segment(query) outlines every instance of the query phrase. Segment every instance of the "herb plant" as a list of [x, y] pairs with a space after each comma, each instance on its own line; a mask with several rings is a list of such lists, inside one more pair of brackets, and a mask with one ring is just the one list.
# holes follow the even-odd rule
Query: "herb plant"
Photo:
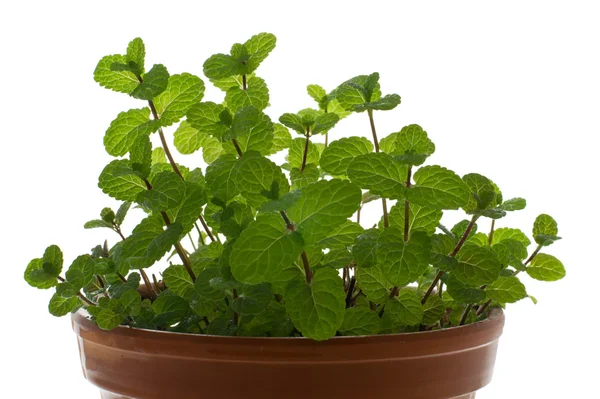
[[[473, 172], [461, 177], [445, 167], [425, 164], [436, 148], [420, 125], [409, 125], [379, 140], [374, 119], [376, 112], [392, 110], [400, 104], [399, 94], [382, 94], [378, 73], [358, 76], [344, 82], [329, 93], [318, 85], [308, 85], [308, 93], [316, 102], [315, 108], [282, 114], [277, 124], [264, 112], [270, 102], [268, 86], [255, 72], [276, 45], [275, 35], [262, 33], [232, 47], [229, 54], [215, 54], [205, 61], [203, 71], [208, 80], [226, 94], [222, 102], [203, 101], [205, 82], [190, 73], [172, 74], [161, 64], [145, 67], [145, 45], [139, 37], [130, 42], [125, 54], [102, 57], [93, 77], [102, 86], [140, 100], [140, 107], [120, 113], [109, 126], [104, 137], [105, 150], [116, 158], [101, 171], [98, 184], [104, 193], [122, 202], [117, 211], [102, 209], [99, 219], [87, 222], [84, 227], [112, 229], [119, 241], [110, 247], [107, 241], [73, 260], [62, 278], [63, 254], [54, 244], [26, 267], [25, 280], [35, 288], [56, 290], [49, 303], [49, 313], [59, 317], [84, 307], [100, 328], [109, 330], [121, 325], [150, 329], [205, 334], [251, 336], [303, 336], [322, 341], [337, 335], [367, 335], [438, 329], [471, 323], [486, 317], [490, 309], [529, 297], [518, 275], [522, 272], [537, 280], [554, 281], [566, 275], [562, 262], [541, 250], [558, 240], [557, 222], [542, 213], [533, 224], [534, 249], [529, 255], [530, 239], [519, 229], [495, 226], [496, 221], [526, 206], [524, 198], [504, 199], [500, 189], [489, 179]], [[368, 135], [336, 139], [335, 124], [354, 112], [370, 124]], [[202, 150], [205, 170], [178, 165], [166, 138], [165, 128], [173, 128], [174, 147], [184, 155]], [[360, 223], [360, 208], [369, 201], [380, 201], [383, 215], [378, 225], [365, 229]], [[128, 235], [121, 226], [132, 204], [147, 214]], [[444, 210], [462, 209], [469, 217], [449, 229], [440, 224]], [[169, 266], [161, 273], [150, 273], [147, 269], [168, 256]], [[268, 157], [285, 151], [287, 162], [279, 166]], [[489, 233], [478, 231], [478, 223], [490, 220]], [[157, 136], [161, 146], [153, 146], [150, 136]], [[324, 134], [324, 145], [314, 138]]]

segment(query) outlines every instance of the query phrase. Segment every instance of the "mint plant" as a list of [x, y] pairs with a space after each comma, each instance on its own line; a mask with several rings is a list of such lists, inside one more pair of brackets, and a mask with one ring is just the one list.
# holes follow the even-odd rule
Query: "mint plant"
[[[206, 78], [224, 93], [224, 101], [204, 101], [205, 80], [189, 73], [172, 74], [161, 64], [146, 66], [144, 42], [138, 38], [130, 42], [125, 54], [102, 57], [93, 76], [102, 87], [140, 99], [139, 107], [118, 114], [103, 136], [106, 152], [117, 158], [105, 166], [98, 179], [99, 189], [123, 204], [115, 211], [107, 207], [83, 227], [113, 230], [110, 239], [75, 259], [63, 275], [63, 254], [54, 244], [26, 267], [25, 279], [32, 287], [56, 290], [49, 303], [49, 313], [59, 317], [84, 307], [98, 327], [108, 330], [124, 325], [140, 328], [203, 334], [282, 337], [301, 336], [323, 341], [337, 335], [365, 335], [441, 329], [475, 322], [487, 317], [489, 310], [530, 297], [519, 277], [522, 272], [537, 280], [554, 281], [566, 276], [561, 261], [541, 251], [559, 239], [557, 224], [548, 214], [539, 215], [532, 226], [535, 246], [520, 229], [496, 226], [496, 222], [527, 205], [523, 198], [504, 199], [500, 189], [488, 178], [474, 172], [461, 177], [445, 167], [426, 163], [436, 150], [425, 129], [413, 123], [380, 139], [374, 122], [377, 113], [394, 109], [402, 102], [398, 94], [382, 94], [377, 72], [348, 79], [330, 92], [315, 84], [308, 85], [308, 93], [316, 102], [315, 108], [286, 113], [275, 123], [265, 112], [270, 100], [268, 86], [256, 72], [277, 43], [274, 34], [261, 33], [233, 46], [228, 54], [214, 54], [202, 66]], [[363, 136], [336, 138], [335, 124], [355, 112], [371, 128]], [[360, 224], [360, 209], [371, 200], [381, 202], [382, 218], [377, 226], [365, 227]], [[206, 169], [178, 164], [168, 139], [182, 155], [201, 153]], [[130, 233], [123, 231], [122, 225], [132, 205], [145, 211], [145, 216]], [[444, 210], [463, 210], [469, 217], [449, 229], [441, 223]], [[165, 258], [170, 265], [161, 273], [149, 272], [149, 268]], [[286, 163], [279, 165], [269, 158], [277, 153], [286, 152]]]

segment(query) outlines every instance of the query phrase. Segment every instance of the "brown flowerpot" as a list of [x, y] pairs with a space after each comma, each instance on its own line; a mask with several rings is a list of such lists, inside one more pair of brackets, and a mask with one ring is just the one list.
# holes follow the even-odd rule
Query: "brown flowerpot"
[[476, 391], [491, 381], [499, 338], [504, 324], [504, 314], [498, 309], [486, 320], [466, 326], [437, 331], [364, 337], [336, 337], [328, 341], [318, 342], [303, 338], [256, 338], [207, 336], [153, 331], [122, 327], [109, 331], [100, 330], [80, 311], [72, 316], [73, 326], [78, 338], [84, 377], [99, 387], [105, 399], [339, 399], [473, 399]]

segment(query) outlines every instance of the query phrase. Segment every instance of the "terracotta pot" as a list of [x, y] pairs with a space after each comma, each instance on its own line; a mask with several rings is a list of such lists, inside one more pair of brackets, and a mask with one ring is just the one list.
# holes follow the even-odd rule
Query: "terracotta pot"
[[105, 399], [304, 399], [473, 399], [476, 391], [491, 381], [499, 338], [504, 324], [504, 314], [498, 309], [486, 320], [466, 326], [437, 331], [365, 337], [336, 337], [328, 341], [318, 342], [303, 338], [257, 338], [208, 336], [163, 332], [120, 327], [112, 331], [99, 330], [81, 311], [72, 316], [73, 326], [78, 338], [84, 377], [99, 387]]

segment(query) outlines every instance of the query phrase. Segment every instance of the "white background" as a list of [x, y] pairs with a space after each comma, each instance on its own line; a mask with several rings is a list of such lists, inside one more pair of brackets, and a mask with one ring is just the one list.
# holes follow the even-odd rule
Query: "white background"
[[[504, 335], [501, 339], [494, 380], [478, 394], [478, 399], [531, 398], [595, 398], [598, 367], [598, 260], [597, 251], [598, 199], [597, 195], [600, 74], [598, 13], [592, 2], [458, 1], [385, 2], [377, 1], [251, 1], [239, 2], [121, 1], [25, 1], [3, 2], [0, 18], [0, 163], [2, 241], [0, 372], [3, 398], [98, 398], [97, 390], [81, 376], [76, 342], [67, 318], [57, 319], [46, 312], [50, 292], [29, 288], [21, 277], [29, 259], [40, 256], [47, 245], [55, 243], [62, 247], [68, 262], [106, 238], [104, 231], [83, 230], [82, 223], [97, 217], [101, 208], [117, 204], [98, 190], [96, 178], [109, 159], [102, 146], [103, 133], [117, 113], [142, 104], [124, 95], [108, 91], [95, 84], [91, 75], [98, 60], [106, 54], [123, 53], [129, 40], [140, 35], [147, 42], [147, 64], [164, 63], [171, 73], [188, 72], [201, 75], [204, 59], [264, 30], [277, 35], [278, 46], [257, 72], [269, 85], [272, 105], [266, 112], [274, 119], [284, 112], [293, 112], [313, 104], [305, 92], [306, 84], [319, 83], [329, 90], [352, 76], [380, 71], [383, 93], [400, 93], [403, 102], [395, 111], [375, 113], [381, 137], [413, 122], [425, 127], [438, 149], [430, 162], [446, 166], [461, 174], [478, 171], [496, 181], [506, 197], [521, 196], [528, 199], [527, 209], [503, 219], [498, 225], [518, 227], [529, 233], [536, 215], [548, 212], [558, 220], [562, 240], [547, 250], [562, 260], [568, 270], [566, 279], [555, 283], [540, 283], [523, 276], [529, 292], [540, 300], [537, 306], [526, 300], [509, 307]], [[365, 113], [348, 117], [332, 132], [332, 139], [351, 134], [370, 135]], [[199, 164], [200, 154], [175, 157], [190, 166]], [[369, 223], [381, 216], [379, 206], [368, 207]], [[219, 101], [223, 94], [211, 88], [205, 98]]]

